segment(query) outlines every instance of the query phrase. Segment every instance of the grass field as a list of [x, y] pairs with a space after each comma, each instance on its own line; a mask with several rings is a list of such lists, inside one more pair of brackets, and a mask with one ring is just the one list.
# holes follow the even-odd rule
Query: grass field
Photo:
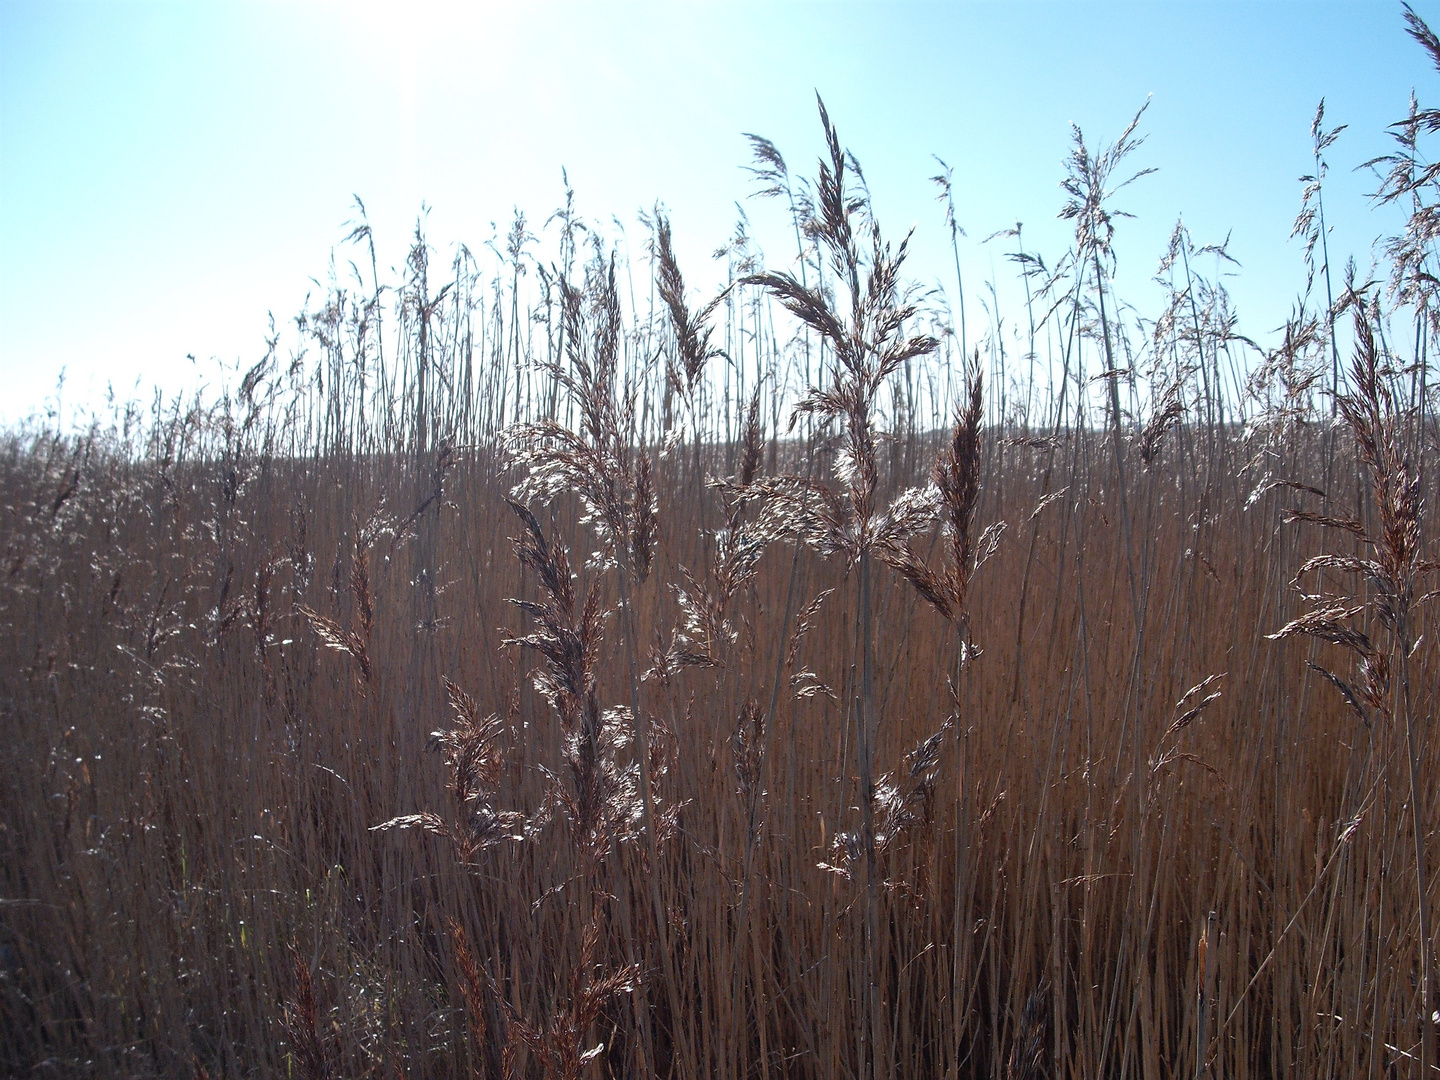
[[803, 180], [761, 139], [755, 165], [797, 235], [788, 270], [764, 269], [734, 248], [730, 289], [697, 306], [657, 214], [648, 259], [630, 267], [563, 208], [542, 264], [520, 219], [494, 274], [463, 253], [444, 268], [418, 233], [401, 281], [382, 284], [354, 234], [359, 270], [299, 322], [305, 353], [273, 352], [218, 398], [157, 397], [78, 430], [36, 424], [6, 433], [1, 454], [0, 1066], [12, 1075], [536, 1077], [1421, 1077], [1435, 1067], [1434, 833], [1440, 808], [1431, 719], [1440, 665], [1426, 602], [1436, 585], [1433, 238], [1438, 177], [1419, 158], [1429, 113], [1401, 126], [1384, 193], [1414, 210], [1377, 283], [1342, 280], [1322, 256], [1318, 183], [1305, 190], [1299, 233], [1313, 242], [1312, 299], [1271, 350], [1242, 338], [1206, 250], [1179, 229], [1163, 265], [1169, 305], [1140, 319], [1113, 293], [1114, 187], [1143, 165], [1135, 127], [1099, 151], [1078, 140], [1064, 182], [1076, 243], [1049, 267], [1026, 254], [1029, 336], [973, 341], [906, 289], [901, 238], [883, 236], [824, 106], [829, 155]]

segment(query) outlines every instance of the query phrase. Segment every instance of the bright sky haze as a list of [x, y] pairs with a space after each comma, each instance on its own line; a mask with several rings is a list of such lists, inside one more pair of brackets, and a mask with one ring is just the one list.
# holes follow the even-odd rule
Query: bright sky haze
[[[795, 175], [812, 175], [822, 142], [814, 95], [822, 95], [844, 141], [862, 163], [881, 223], [892, 237], [915, 225], [911, 277], [955, 292], [933, 154], [952, 165], [971, 324], [982, 324], [981, 282], [1014, 278], [994, 233], [1024, 222], [1026, 246], [1056, 260], [1073, 233], [1057, 216], [1072, 122], [1094, 147], [1111, 143], [1148, 98], [1133, 168], [1156, 168], [1117, 199], [1136, 218], [1118, 223], [1119, 293], [1146, 312], [1147, 285], [1178, 215], [1201, 245], [1225, 240], [1241, 267], [1229, 284], [1246, 334], [1266, 343], [1306, 284], [1301, 242], [1288, 238], [1311, 161], [1310, 123], [1323, 96], [1327, 126], [1349, 125], [1330, 152], [1325, 197], [1333, 265], [1353, 255], [1365, 272], [1374, 239], [1397, 226], [1396, 214], [1371, 209], [1374, 177], [1356, 166], [1393, 148], [1385, 127], [1405, 116], [1412, 87], [1423, 105], [1440, 105], [1440, 77], [1405, 31], [1398, 2], [1017, 3], [510, 4], [2, 3], [0, 15], [0, 422], [12, 423], [43, 407], [66, 370], [65, 404], [98, 402], [108, 383], [123, 397], [157, 383], [172, 391], [212, 374], [215, 360], [245, 368], [263, 356], [268, 312], [282, 325], [300, 311], [364, 199], [385, 266], [399, 265], [424, 205], [428, 238], [442, 254], [461, 241], [477, 252], [522, 209], [536, 232], [563, 199], [565, 168], [582, 216], [605, 223], [642, 258], [637, 213], [662, 202], [671, 216], [681, 265], [698, 296], [721, 280], [710, 254], [732, 234], [740, 202], [774, 267], [788, 261], [783, 207], [754, 198], [746, 131], [773, 139]], [[1440, 27], [1440, 8], [1420, 1], [1416, 12]]]

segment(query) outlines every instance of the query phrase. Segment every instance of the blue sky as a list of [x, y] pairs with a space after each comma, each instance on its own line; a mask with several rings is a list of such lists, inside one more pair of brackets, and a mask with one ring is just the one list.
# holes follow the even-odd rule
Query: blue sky
[[[1305, 284], [1300, 242], [1287, 239], [1310, 163], [1309, 123], [1323, 95], [1329, 124], [1350, 125], [1331, 151], [1326, 196], [1334, 264], [1353, 254], [1365, 270], [1374, 239], [1397, 223], [1368, 205], [1374, 179], [1354, 167], [1390, 148], [1384, 127], [1404, 115], [1412, 86], [1423, 104], [1440, 104], [1440, 77], [1404, 31], [1398, 2], [1027, 3], [423, 4], [215, 3], [0, 3], [0, 421], [14, 421], [41, 406], [66, 368], [66, 402], [93, 401], [109, 381], [128, 394], [136, 379], [173, 389], [212, 372], [211, 358], [245, 366], [261, 357], [269, 311], [282, 323], [298, 312], [353, 217], [352, 192], [366, 201], [385, 265], [399, 263], [423, 202], [432, 243], [480, 248], [519, 206], [537, 225], [562, 200], [564, 166], [584, 216], [624, 222], [638, 248], [637, 212], [661, 199], [671, 213], [683, 269], [697, 288], [719, 278], [708, 254], [730, 236], [740, 200], [776, 264], [787, 254], [779, 205], [748, 200], [746, 131], [771, 137], [796, 173], [811, 174], [822, 142], [813, 99], [818, 89], [868, 181], [889, 234], [917, 225], [912, 274], [954, 290], [932, 153], [953, 165], [967, 284], [1011, 276], [991, 233], [1024, 221], [1027, 246], [1058, 258], [1071, 232], [1056, 216], [1072, 122], [1095, 144], [1109, 143], [1149, 97], [1135, 166], [1157, 168], [1119, 200], [1136, 218], [1119, 225], [1120, 293], [1147, 310], [1147, 284], [1179, 214], [1200, 244], [1225, 239], [1243, 268], [1230, 284], [1246, 334], [1266, 341]], [[1440, 26], [1440, 5], [1419, 2], [1418, 13]]]

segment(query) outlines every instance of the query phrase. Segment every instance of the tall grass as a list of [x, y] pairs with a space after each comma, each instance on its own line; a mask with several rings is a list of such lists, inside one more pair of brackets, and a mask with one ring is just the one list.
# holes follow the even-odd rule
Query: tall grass
[[[3, 440], [0, 894], [0, 1062], [15, 1075], [882, 1077], [1424, 1076], [1434, 1065], [1433, 833], [1440, 808], [1429, 731], [1440, 660], [1427, 622], [1434, 572], [1434, 390], [1428, 379], [1436, 174], [1417, 155], [1431, 115], [1414, 106], [1386, 168], [1385, 198], [1410, 201], [1409, 228], [1389, 245], [1393, 288], [1348, 282], [1334, 301], [1299, 310], [1274, 350], [1249, 345], [1200, 256], [1227, 257], [1178, 228], [1161, 264], [1168, 302], [1150, 322], [1116, 319], [1114, 176], [1140, 148], [1137, 124], [1097, 151], [1077, 131], [1064, 180], [1076, 243], [1048, 264], [1011, 236], [1028, 291], [1028, 357], [995, 334], [968, 356], [944, 318], [906, 290], [903, 246], [884, 241], [855, 162], [821, 106], [827, 153], [813, 182], [793, 176], [776, 146], [755, 136], [755, 176], [795, 221], [795, 261], [766, 270], [741, 234], [728, 246], [729, 287], [697, 303], [658, 212], [645, 262], [628, 267], [568, 201], [536, 240], [519, 214], [489, 268], [463, 248], [445, 271], [418, 230], [400, 281], [354, 270], [227, 394], [122, 407], [87, 430], [13, 429]], [[1411, 33], [1439, 60], [1440, 44], [1412, 13]], [[350, 242], [373, 253], [362, 205]], [[1335, 141], [1316, 118], [1316, 161]]]

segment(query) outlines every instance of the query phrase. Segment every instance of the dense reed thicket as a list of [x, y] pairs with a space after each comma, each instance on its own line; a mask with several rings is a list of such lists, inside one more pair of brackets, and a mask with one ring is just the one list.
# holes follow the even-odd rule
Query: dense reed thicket
[[[1064, 185], [1075, 246], [1050, 266], [1015, 242], [1031, 302], [1025, 351], [993, 332], [979, 348], [905, 288], [905, 243], [882, 238], [861, 179], [822, 106], [827, 152], [813, 180], [793, 179], [777, 147], [755, 138], [755, 175], [795, 221], [796, 256], [783, 271], [759, 266], [742, 235], [728, 248], [731, 287], [696, 307], [657, 212], [645, 261], [629, 267], [567, 203], [548, 223], [552, 260], [518, 215], [491, 272], [463, 248], [442, 274], [418, 231], [401, 282], [381, 283], [364, 219], [350, 237], [361, 269], [302, 317], [290, 357], [278, 345], [219, 399], [160, 398], [79, 431], [32, 425], [3, 438], [0, 711], [0, 1063], [14, 1075], [810, 1078], [1420, 1076], [1435, 1066], [1434, 832], [1440, 805], [1431, 722], [1440, 661], [1430, 627], [1437, 437], [1427, 347], [1439, 330], [1432, 261], [1440, 172], [1418, 156], [1437, 115], [1411, 109], [1381, 195], [1412, 207], [1408, 230], [1388, 246], [1389, 282], [1335, 281], [1322, 243], [1323, 109], [1314, 127], [1316, 170], [1297, 223], [1313, 267], [1311, 297], [1272, 350], [1241, 337], [1209, 258], [1179, 226], [1161, 267], [1170, 303], [1149, 321], [1116, 317], [1113, 195], [1132, 173], [1137, 125], [1098, 153], [1077, 134]], [[1440, 42], [1412, 15], [1411, 32], [1439, 63]]]

